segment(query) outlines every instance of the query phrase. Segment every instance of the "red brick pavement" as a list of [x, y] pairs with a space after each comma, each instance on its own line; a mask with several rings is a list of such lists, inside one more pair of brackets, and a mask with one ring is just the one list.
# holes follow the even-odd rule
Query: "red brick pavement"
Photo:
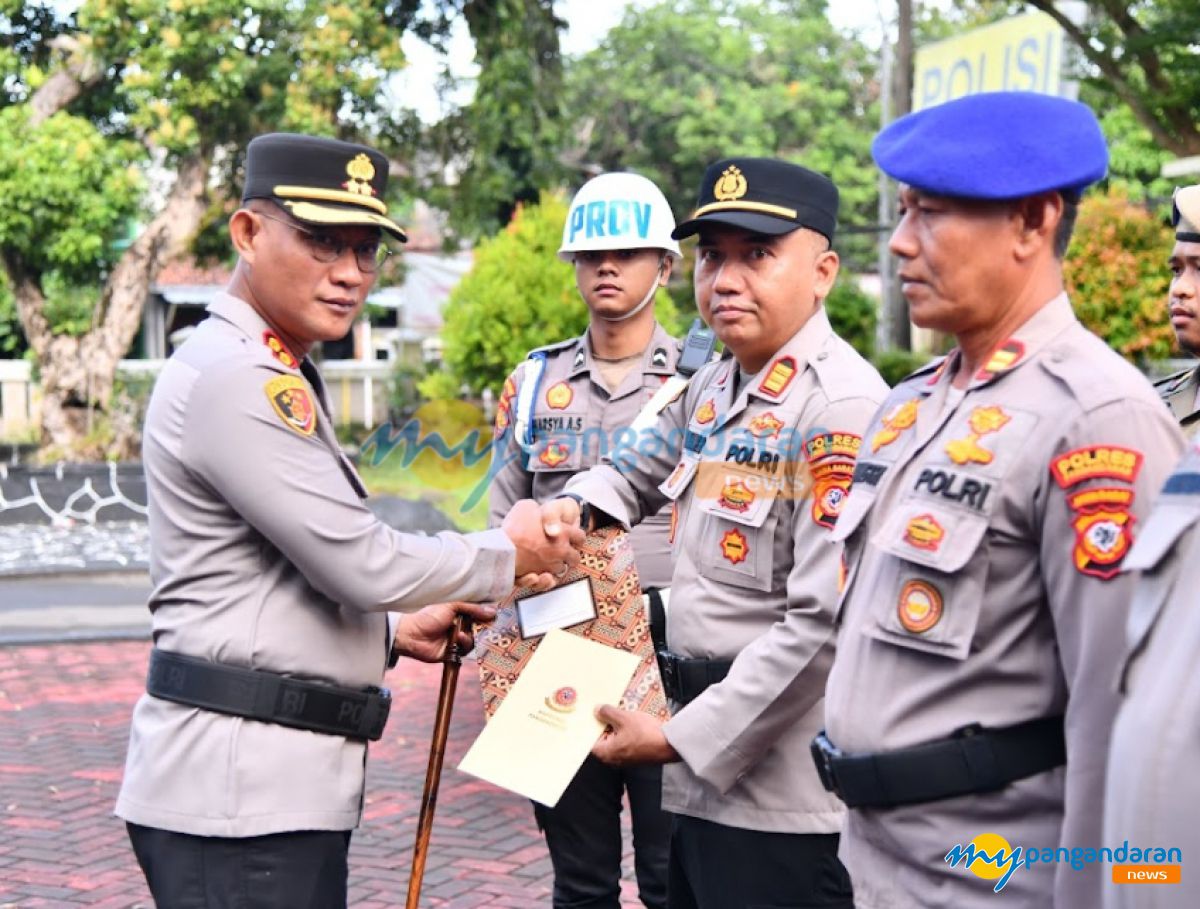
[[[0, 909], [88, 905], [105, 909], [149, 908], [151, 902], [119, 821], [111, 815], [122, 772], [131, 708], [142, 689], [149, 644], [122, 642], [0, 648]], [[526, 801], [453, 770], [483, 723], [473, 663], [462, 672], [422, 896], [422, 906], [451, 909], [549, 906], [550, 862]], [[364, 821], [352, 840], [349, 902], [357, 909], [403, 907], [440, 668], [409, 663], [388, 676], [395, 700], [387, 735], [371, 748]], [[631, 857], [625, 856], [624, 906], [639, 907], [630, 878]]]

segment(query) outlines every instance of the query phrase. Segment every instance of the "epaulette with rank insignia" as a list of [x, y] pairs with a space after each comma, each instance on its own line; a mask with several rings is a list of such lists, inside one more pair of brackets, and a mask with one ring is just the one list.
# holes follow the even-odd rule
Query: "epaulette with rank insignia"
[[1165, 397], [1172, 394], [1185, 384], [1195, 371], [1194, 369], [1190, 368], [1169, 375], [1163, 378], [1154, 381], [1153, 386], [1160, 396]]

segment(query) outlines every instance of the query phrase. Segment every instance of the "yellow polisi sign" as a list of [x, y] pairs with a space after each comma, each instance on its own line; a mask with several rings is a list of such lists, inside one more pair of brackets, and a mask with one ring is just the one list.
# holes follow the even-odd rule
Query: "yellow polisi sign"
[[1006, 19], [918, 49], [915, 54], [912, 107], [915, 111], [968, 95], [992, 91], [1030, 91], [1051, 95], [1075, 97], [1074, 85], [1062, 77], [1065, 36], [1060, 26], [1046, 13], [1033, 12]]

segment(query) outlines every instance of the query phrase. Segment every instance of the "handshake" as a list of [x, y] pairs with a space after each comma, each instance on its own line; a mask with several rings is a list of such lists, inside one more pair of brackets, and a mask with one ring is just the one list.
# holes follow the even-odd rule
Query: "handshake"
[[502, 521], [501, 527], [516, 548], [516, 567], [515, 574], [517, 585], [542, 591], [551, 589], [580, 559], [578, 548], [586, 533], [580, 525], [580, 506], [573, 498], [557, 498], [541, 504], [529, 499], [517, 501]]

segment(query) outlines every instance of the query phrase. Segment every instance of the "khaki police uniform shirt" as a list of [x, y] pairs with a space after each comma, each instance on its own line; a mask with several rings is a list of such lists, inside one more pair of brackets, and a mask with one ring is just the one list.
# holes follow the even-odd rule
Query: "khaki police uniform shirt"
[[[1015, 782], [1003, 790], [888, 810], [851, 810], [841, 848], [860, 907], [995, 906], [991, 883], [942, 860], [950, 849], [988, 831], [1006, 837], [1012, 846], [1099, 846], [1107, 740], [1115, 704], [1113, 685], [1131, 586], [1119, 573], [1124, 557], [1182, 445], [1181, 434], [1144, 377], [1079, 324], [1064, 293], [1047, 304], [992, 356], [957, 403], [946, 404], [957, 355], [897, 386], [865, 434], [853, 487], [833, 537], [845, 541], [849, 583], [840, 607], [837, 657], [826, 692], [827, 729], [832, 743], [846, 752], [885, 751], [943, 738], [972, 723], [994, 728], [1064, 713], [1068, 765]], [[1096, 907], [1104, 869], [1049, 865], [1015, 872], [1002, 895], [1023, 906]]]
[[[317, 371], [305, 360], [302, 372], [255, 311], [240, 299], [222, 293], [210, 307], [210, 316], [164, 366], [153, 393], [144, 430], [143, 454], [149, 492], [154, 646], [198, 658], [356, 688], [381, 684], [391, 645], [387, 610], [411, 611], [436, 601], [497, 599], [512, 589], [515, 552], [503, 531], [430, 537], [398, 533], [380, 523], [362, 503], [359, 479], [337, 445], [326, 406], [312, 401], [323, 396]], [[346, 830], [358, 824], [362, 802], [366, 746], [363, 742], [218, 714], [143, 695], [134, 709], [126, 770], [115, 813], [133, 823], [189, 834], [240, 837], [303, 829]], [[388, 734], [399, 735], [406, 718], [393, 716]]]
[[1194, 439], [1200, 431], [1200, 406], [1197, 406], [1197, 395], [1200, 390], [1200, 367], [1176, 373], [1155, 383], [1155, 388], [1176, 418], [1187, 438]]
[[628, 527], [667, 502], [674, 503], [674, 573], [667, 631], [669, 649], [683, 657], [734, 661], [728, 676], [672, 715], [663, 730], [683, 761], [664, 767], [663, 808], [738, 828], [793, 833], [834, 833], [842, 826], [842, 804], [819, 783], [808, 745], [822, 724], [822, 692], [833, 654], [833, 620], [839, 560], [829, 537], [850, 480], [863, 429], [888, 389], [873, 368], [833, 332], [822, 308], [801, 328], [758, 373], [739, 384], [736, 363], [726, 359], [698, 371], [685, 394], [663, 412], [655, 428], [666, 442], [591, 470], [570, 482], [567, 488]]
[[1127, 632], [1128, 654], [1121, 678], [1122, 701], [1112, 735], [1105, 802], [1105, 846], [1181, 850], [1178, 856], [1123, 857], [1126, 863], [1183, 864], [1180, 884], [1108, 886], [1103, 893], [1106, 909], [1192, 909], [1197, 902], [1196, 858], [1200, 853], [1200, 712], [1200, 611], [1197, 607], [1200, 573], [1200, 452], [1193, 444], [1166, 483], [1124, 566], [1136, 577]]
[[[680, 345], [657, 323], [639, 367], [633, 368], [617, 388], [609, 393], [591, 348], [587, 331], [581, 337], [539, 349], [547, 359], [530, 415], [526, 415], [534, 440], [527, 457], [514, 431], [517, 402], [532, 365], [523, 361], [506, 381], [498, 406], [489, 508], [489, 524], [496, 527], [515, 502], [525, 497], [544, 502], [559, 495], [571, 477], [599, 463], [614, 447], [630, 445], [630, 425], [675, 369]], [[668, 506], [633, 529], [630, 537], [642, 589], [668, 587], [671, 579], [671, 554], [668, 539], [670, 510]]]

